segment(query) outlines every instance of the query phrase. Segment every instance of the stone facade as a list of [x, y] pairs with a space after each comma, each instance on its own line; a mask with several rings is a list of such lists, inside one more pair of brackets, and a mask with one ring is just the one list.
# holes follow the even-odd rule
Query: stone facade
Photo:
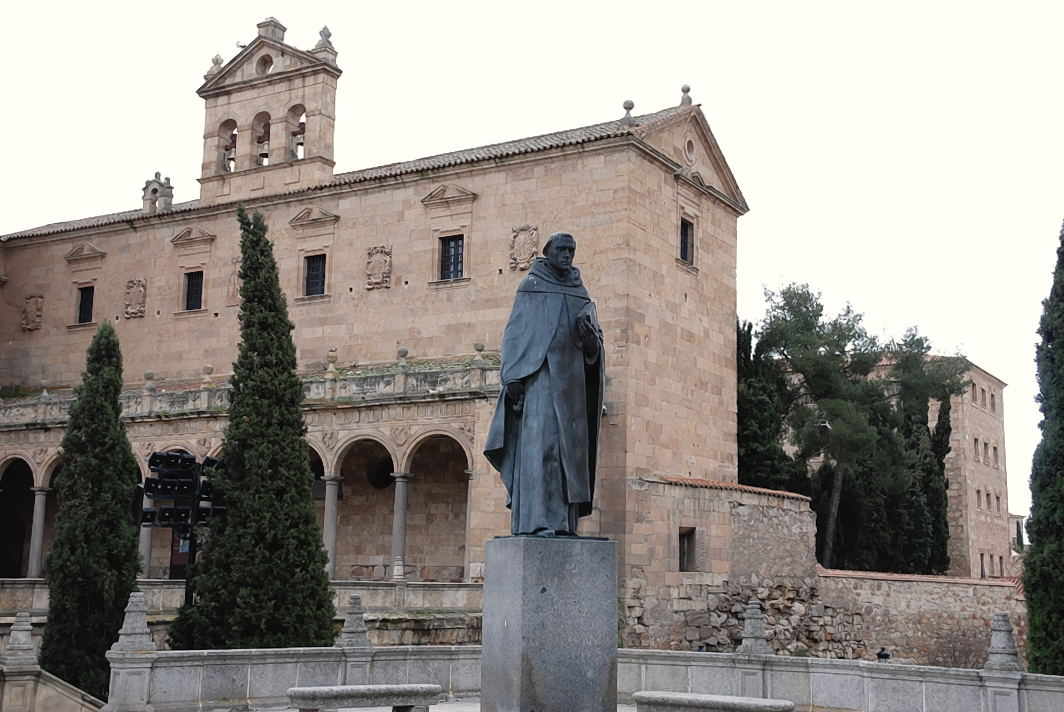
[[[527, 262], [550, 232], [564, 228], [577, 236], [579, 264], [605, 330], [607, 387], [595, 510], [581, 532], [616, 539], [624, 551], [629, 530], [629, 483], [647, 475], [736, 481], [734, 327], [737, 218], [748, 209], [702, 112], [685, 91], [678, 106], [562, 132], [366, 170], [334, 174], [332, 136], [340, 70], [330, 37], [307, 51], [284, 44], [284, 26], [271, 18], [259, 24], [259, 36], [228, 62], [215, 61], [198, 92], [206, 104], [199, 199], [174, 203], [182, 189], [159, 176], [146, 182], [139, 209], [1, 235], [0, 385], [8, 396], [0, 405], [0, 482], [12, 519], [0, 542], [0, 577], [41, 576], [54, 522], [53, 479], [71, 388], [79, 380], [86, 348], [100, 322], [112, 321], [122, 342], [127, 386], [123, 396], [128, 433], [142, 467], [154, 450], [179, 449], [199, 457], [221, 455], [231, 368], [239, 336], [239, 235], [234, 213], [237, 200], [266, 216], [293, 324], [299, 369], [305, 380], [307, 436], [325, 545], [336, 580], [480, 581], [486, 540], [509, 531], [503, 487], [480, 453], [498, 392], [499, 340]], [[183, 576], [185, 556], [168, 529], [144, 530], [141, 545], [147, 577]], [[460, 271], [444, 270], [444, 246], [461, 239]], [[664, 520], [681, 515], [683, 498], [671, 498]], [[646, 544], [636, 536], [629, 559], [642, 560]]]
[[1015, 534], [1009, 525], [1003, 394], [1006, 384], [979, 367], [973, 366], [967, 375], [970, 383], [964, 393], [951, 399], [951, 450], [946, 459], [946, 475], [948, 482], [950, 537], [950, 575], [978, 578], [1007, 578], [1013, 575], [1010, 543]]

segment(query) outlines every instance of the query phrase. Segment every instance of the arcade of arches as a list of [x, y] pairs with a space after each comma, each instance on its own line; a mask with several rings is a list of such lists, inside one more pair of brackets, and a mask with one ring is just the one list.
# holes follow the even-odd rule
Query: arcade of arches
[[[469, 447], [447, 432], [429, 432], [402, 449], [378, 436], [356, 435], [336, 449], [336, 457], [325, 456], [312, 441], [308, 453], [315, 480], [312, 491], [329, 559], [330, 577], [342, 580], [405, 580], [450, 582], [468, 579], [467, 540], [469, 485], [471, 476]], [[12, 457], [0, 463], [0, 578], [38, 578], [44, 574], [53, 534], [56, 504], [51, 482], [59, 468], [57, 457], [35, 477], [33, 464], [26, 458]], [[173, 536], [171, 529], [141, 529], [140, 546], [145, 578], [183, 578], [187, 562], [187, 543]], [[222, 449], [215, 439], [201, 439], [199, 448], [176, 443], [149, 443], [135, 446], [143, 477], [147, 475], [146, 458], [153, 450], [174, 450], [218, 457]]]

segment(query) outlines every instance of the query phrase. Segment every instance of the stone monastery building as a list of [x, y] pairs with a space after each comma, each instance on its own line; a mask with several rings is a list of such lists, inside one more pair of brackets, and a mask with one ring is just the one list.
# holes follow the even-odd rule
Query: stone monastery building
[[[286, 45], [283, 25], [268, 17], [253, 40], [226, 64], [217, 56], [198, 93], [206, 101], [199, 199], [174, 203], [174, 187], [159, 174], [145, 183], [141, 208], [0, 235], [0, 384], [6, 397], [0, 407], [0, 578], [40, 577], [52, 534], [55, 503], [49, 487], [61, 463], [58, 451], [72, 388], [79, 381], [86, 349], [100, 322], [113, 322], [122, 342], [127, 388], [123, 396], [129, 437], [143, 469], [152, 450], [179, 449], [200, 457], [221, 454], [230, 371], [238, 340], [238, 202], [266, 216], [295, 332], [317, 501], [333, 581], [478, 582], [483, 575], [484, 540], [509, 531], [504, 489], [481, 453], [499, 387], [499, 345], [517, 285], [548, 234], [562, 228], [576, 235], [577, 259], [605, 331], [607, 387], [594, 515], [581, 523], [582, 534], [607, 536], [620, 542], [629, 644], [661, 646], [707, 626], [678, 608], [707, 608], [707, 598], [730, 584], [755, 586], [769, 576], [799, 592], [817, 589], [809, 499], [736, 484], [736, 222], [749, 208], [703, 114], [684, 86], [678, 105], [645, 115], [622, 114], [595, 125], [347, 173], [334, 173], [335, 95], [341, 72], [327, 29], [313, 50]], [[975, 456], [988, 467], [976, 484], [951, 483], [951, 497], [980, 497], [978, 517], [1001, 516], [1001, 547], [990, 542], [962, 556], [965, 575], [978, 575], [980, 553], [991, 577], [1009, 563], [1003, 451], [997, 471], [988, 450]], [[148, 579], [183, 577], [186, 556], [169, 529], [143, 529], [140, 546]], [[984, 414], [1001, 422], [1001, 383], [985, 376], [997, 405]], [[981, 523], [972, 510], [963, 521], [967, 532]]]

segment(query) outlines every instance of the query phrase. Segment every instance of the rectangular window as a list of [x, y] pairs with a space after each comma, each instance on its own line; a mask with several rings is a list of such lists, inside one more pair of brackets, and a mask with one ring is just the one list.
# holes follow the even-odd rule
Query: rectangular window
[[999, 467], [999, 459], [998, 450], [997, 446], [993, 446], [993, 463], [995, 467]]
[[979, 439], [975, 437], [973, 441], [974, 443], [974, 456], [976, 461], [979, 461], [980, 456]]
[[696, 571], [696, 529], [692, 527], [679, 527], [679, 571], [686, 572]]
[[689, 264], [693, 264], [694, 240], [694, 226], [693, 222], [681, 217], [680, 224], [679, 260]]
[[976, 493], [977, 507], [981, 509], [982, 507], [982, 490], [977, 489]]
[[986, 578], [985, 553], [979, 553], [980, 561], [980, 578]]
[[994, 577], [994, 556], [990, 554], [989, 559], [989, 565], [988, 572], [990, 577]]
[[990, 408], [991, 412], [996, 413], [996, 399], [995, 394], [991, 393], [990, 398]]
[[971, 386], [971, 400], [973, 404], [977, 403], [977, 388], [974, 382]]
[[82, 324], [91, 323], [93, 319], [94, 293], [94, 286], [78, 287], [78, 298], [77, 323]]
[[999, 514], [1001, 511], [1001, 499], [1000, 495], [996, 495], [995, 497], [996, 503], [996, 510]]
[[988, 512], [991, 510], [991, 493], [988, 491], [986, 494], [986, 508]]
[[983, 458], [985, 462], [989, 464], [990, 460], [989, 446], [987, 442], [983, 441]]
[[202, 309], [203, 271], [185, 272], [185, 293], [184, 308], [186, 311]]
[[459, 234], [447, 236], [440, 238], [440, 268], [439, 279], [444, 280], [461, 279], [464, 275], [464, 236]]
[[1004, 563], [1003, 556], [998, 556], [999, 570], [999, 575], [1004, 577], [1005, 573], [1004, 568]]
[[981, 389], [981, 405], [986, 408], [987, 402], [987, 396], [986, 391], [985, 389]]
[[326, 255], [322, 254], [318, 254], [305, 257], [305, 274], [304, 295], [308, 296], [325, 294], [325, 277]]

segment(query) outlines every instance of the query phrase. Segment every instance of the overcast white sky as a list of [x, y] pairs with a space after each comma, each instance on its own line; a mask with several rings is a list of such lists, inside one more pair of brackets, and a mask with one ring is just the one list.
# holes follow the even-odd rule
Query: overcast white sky
[[0, 187], [0, 234], [61, 220], [137, 208], [143, 182], [156, 171], [172, 178], [177, 202], [198, 197], [203, 101], [194, 93], [216, 52], [227, 60], [256, 35], [255, 23], [272, 14], [289, 28], [285, 41], [308, 50], [328, 23], [343, 71], [338, 93], [335, 170], [346, 171], [618, 118], [626, 98], [642, 113], [676, 105], [684, 82], [701, 105], [752, 209], [739, 223], [739, 315], [757, 321], [763, 311], [763, 290], [799, 280], [822, 292], [830, 311], [850, 301], [876, 334], [897, 335], [916, 324], [942, 354], [958, 351], [1010, 384], [1004, 394], [1011, 512], [1027, 512], [1030, 457], [1039, 438], [1033, 353], [1041, 300], [1048, 294], [1064, 204], [1064, 95], [1060, 90], [1064, 4], [1020, 2], [680, 2], [628, 3], [534, 2], [205, 2], [10, 2], [0, 11], [5, 37], [0, 44], [5, 134]]

